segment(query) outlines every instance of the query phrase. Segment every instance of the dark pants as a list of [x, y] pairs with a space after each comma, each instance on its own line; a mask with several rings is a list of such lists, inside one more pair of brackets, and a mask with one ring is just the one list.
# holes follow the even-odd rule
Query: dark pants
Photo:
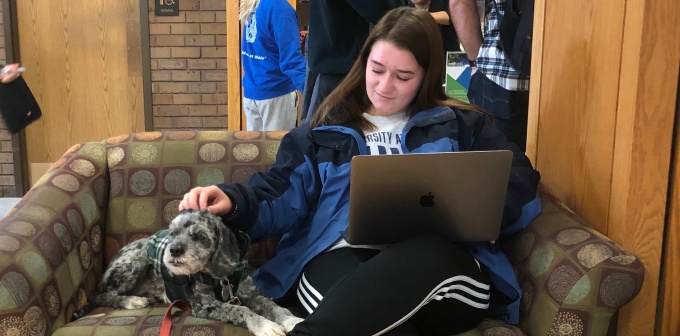
[[345, 78], [346, 74], [337, 75], [321, 74], [316, 74], [308, 70], [303, 95], [303, 103], [301, 113], [301, 123], [309, 122], [320, 104], [342, 81]]
[[496, 127], [505, 134], [509, 141], [514, 142], [524, 151], [526, 150], [527, 119], [529, 95], [529, 91], [510, 91], [501, 87], [489, 79], [478, 70], [471, 78], [468, 94], [470, 102], [481, 107], [493, 116]]
[[306, 265], [297, 292], [302, 311], [309, 314], [304, 321], [298, 324], [288, 335], [371, 335], [381, 332], [391, 335], [452, 335], [474, 328], [486, 315], [489, 302], [490, 279], [471, 255], [457, 245], [439, 237], [431, 236], [419, 236], [408, 239], [382, 250], [344, 247], [319, 255]]

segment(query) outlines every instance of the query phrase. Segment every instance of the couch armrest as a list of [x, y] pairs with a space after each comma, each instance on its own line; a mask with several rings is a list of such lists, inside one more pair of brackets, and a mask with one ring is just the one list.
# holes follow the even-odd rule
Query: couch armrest
[[644, 275], [644, 267], [637, 257], [603, 235], [583, 224], [582, 220], [552, 195], [542, 191], [543, 213], [528, 226], [526, 230], [514, 237], [506, 250], [518, 273], [518, 278], [524, 294], [521, 303], [520, 328], [530, 335], [562, 334], [558, 331], [572, 330], [579, 335], [606, 335], [612, 317], [616, 310], [634, 298], [640, 290]]
[[86, 293], [92, 293], [95, 286], [95, 274], [102, 271], [102, 233], [109, 193], [109, 183], [106, 159], [106, 150], [103, 143], [85, 143], [74, 146], [57, 161], [0, 223], [0, 335], [49, 335], [57, 328], [69, 321], [74, 311], [87, 302]]

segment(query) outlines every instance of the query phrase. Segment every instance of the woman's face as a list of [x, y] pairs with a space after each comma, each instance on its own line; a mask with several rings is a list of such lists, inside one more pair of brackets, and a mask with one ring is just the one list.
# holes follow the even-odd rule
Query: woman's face
[[368, 57], [366, 71], [366, 89], [368, 97], [372, 104], [372, 108], [368, 113], [372, 115], [388, 116], [403, 112], [413, 100], [419, 89], [424, 75], [424, 71], [417, 62], [413, 54], [406, 50], [398, 48], [391, 42], [382, 40], [374, 43]]

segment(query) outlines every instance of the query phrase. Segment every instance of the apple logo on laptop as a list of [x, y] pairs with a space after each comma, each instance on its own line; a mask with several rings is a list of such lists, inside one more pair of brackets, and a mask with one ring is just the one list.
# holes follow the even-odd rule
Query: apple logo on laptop
[[433, 207], [435, 204], [434, 197], [435, 197], [430, 191], [427, 195], [423, 195], [421, 196], [419, 201], [421, 206], [424, 207]]

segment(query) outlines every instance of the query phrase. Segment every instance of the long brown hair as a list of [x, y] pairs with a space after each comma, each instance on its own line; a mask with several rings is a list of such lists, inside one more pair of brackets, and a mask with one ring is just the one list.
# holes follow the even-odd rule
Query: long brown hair
[[374, 44], [378, 41], [386, 41], [413, 54], [417, 62], [424, 69], [424, 76], [420, 87], [408, 111], [409, 115], [438, 106], [446, 106], [481, 111], [479, 107], [448, 97], [445, 92], [441, 82], [445, 72], [444, 53], [439, 29], [437, 23], [427, 11], [408, 7], [399, 7], [388, 12], [373, 28], [363, 46], [358, 58], [353, 65], [348, 74], [335, 90], [320, 104], [312, 119], [312, 126], [358, 123], [362, 129], [372, 128], [372, 124], [362, 117], [362, 113], [369, 110], [371, 103], [366, 92], [366, 82], [365, 73], [368, 61], [368, 57]]

